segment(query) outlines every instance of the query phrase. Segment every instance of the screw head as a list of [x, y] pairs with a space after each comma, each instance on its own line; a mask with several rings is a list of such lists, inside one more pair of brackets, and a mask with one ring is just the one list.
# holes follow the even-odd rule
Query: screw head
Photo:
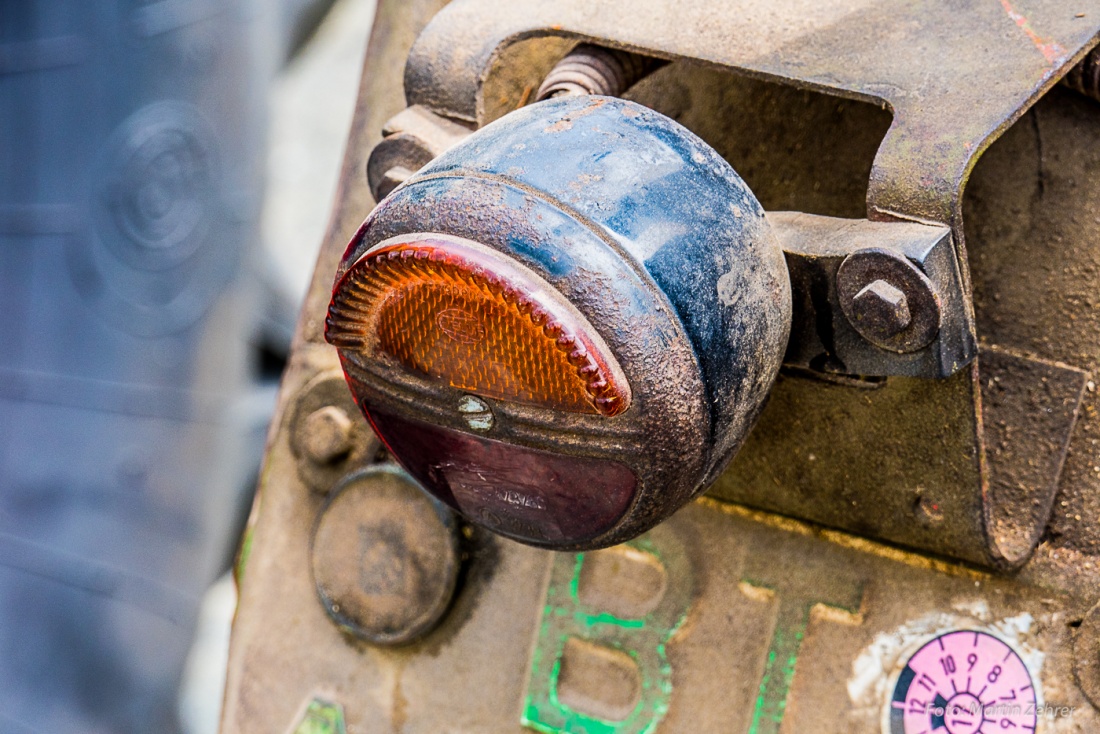
[[319, 464], [325, 464], [335, 461], [348, 453], [352, 449], [351, 440], [352, 422], [343, 409], [330, 405], [318, 409], [309, 414], [301, 425], [301, 445], [308, 458]]
[[912, 321], [905, 293], [881, 278], [869, 284], [857, 293], [853, 300], [854, 314], [864, 328], [880, 334], [885, 338], [893, 336], [904, 330]]
[[458, 404], [458, 412], [463, 415], [469, 427], [479, 431], [487, 431], [491, 429], [494, 423], [494, 416], [489, 405], [484, 400], [472, 395], [463, 395]]
[[880, 248], [870, 248], [852, 253], [841, 263], [836, 276], [837, 291], [841, 308], [848, 321], [859, 335], [879, 348], [899, 353], [910, 353], [925, 348], [934, 341], [940, 329], [942, 316], [939, 296], [928, 277], [902, 254]]

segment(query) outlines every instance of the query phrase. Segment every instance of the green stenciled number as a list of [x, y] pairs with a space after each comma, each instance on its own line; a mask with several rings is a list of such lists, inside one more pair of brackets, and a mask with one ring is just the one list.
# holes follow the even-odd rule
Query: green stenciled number
[[[537, 643], [533, 657], [522, 721], [523, 725], [545, 734], [648, 734], [654, 731], [667, 711], [672, 688], [671, 675], [665, 645], [686, 617], [693, 593], [693, 578], [687, 555], [673, 530], [662, 526], [628, 543], [631, 548], [652, 555], [664, 568], [668, 581], [664, 594], [653, 609], [638, 619], [623, 618], [603, 609], [589, 607], [581, 598], [580, 587], [586, 554], [561, 553], [555, 556]], [[558, 698], [563, 652], [571, 637], [625, 653], [636, 664], [641, 684], [641, 694], [635, 708], [622, 720], [609, 721], [569, 707]]]
[[343, 709], [341, 705], [319, 698], [315, 698], [310, 701], [297, 725], [293, 730], [293, 734], [346, 734], [346, 730]]

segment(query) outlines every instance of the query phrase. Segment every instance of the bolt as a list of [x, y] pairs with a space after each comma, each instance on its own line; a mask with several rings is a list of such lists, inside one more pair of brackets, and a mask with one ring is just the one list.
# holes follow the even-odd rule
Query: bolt
[[398, 165], [391, 168], [384, 172], [375, 193], [379, 200], [389, 195], [392, 191], [411, 177], [415, 172], [406, 167]]
[[934, 341], [940, 329], [942, 316], [939, 297], [932, 282], [919, 268], [901, 253], [878, 248], [867, 248], [851, 253], [839, 266], [836, 276], [837, 295], [841, 309], [850, 324], [859, 335], [878, 348], [899, 353], [912, 353], [924, 348]]
[[322, 494], [328, 493], [335, 484], [350, 471], [371, 463], [377, 453], [379, 444], [364, 420], [348, 389], [343, 373], [336, 367], [318, 373], [293, 397], [288, 426], [289, 445], [294, 457], [298, 476], [309, 489]]
[[352, 423], [345, 411], [338, 407], [329, 405], [315, 410], [305, 419], [300, 428], [299, 442], [307, 456], [316, 464], [326, 464], [334, 462], [348, 453], [352, 447], [351, 439]]
[[903, 292], [886, 281], [879, 279], [869, 284], [857, 293], [853, 300], [854, 314], [862, 327], [872, 331], [882, 338], [888, 338], [899, 333], [909, 326], [912, 321], [907, 299]]
[[459, 400], [458, 410], [465, 418], [470, 428], [481, 431], [487, 431], [491, 429], [494, 423], [494, 416], [488, 404], [476, 396], [465, 395]]

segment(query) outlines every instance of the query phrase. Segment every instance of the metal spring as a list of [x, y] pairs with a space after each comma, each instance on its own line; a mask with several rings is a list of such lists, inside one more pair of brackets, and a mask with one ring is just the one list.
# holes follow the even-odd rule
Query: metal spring
[[1075, 65], [1063, 79], [1062, 83], [1074, 90], [1096, 101], [1100, 101], [1100, 49], [1093, 49], [1079, 63]]
[[555, 65], [543, 82], [536, 95], [537, 101], [564, 95], [592, 95], [619, 96], [641, 79], [664, 63], [655, 59], [623, 51], [587, 44], [580, 44]]

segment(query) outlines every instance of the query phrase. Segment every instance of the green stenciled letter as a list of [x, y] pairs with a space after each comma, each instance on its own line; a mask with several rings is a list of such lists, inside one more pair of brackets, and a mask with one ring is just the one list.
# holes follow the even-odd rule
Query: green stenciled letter
[[545, 734], [646, 734], [654, 731], [667, 710], [673, 683], [664, 645], [684, 620], [691, 603], [694, 582], [691, 567], [680, 540], [669, 526], [662, 526], [626, 544], [597, 552], [556, 554], [527, 689], [522, 724]]

